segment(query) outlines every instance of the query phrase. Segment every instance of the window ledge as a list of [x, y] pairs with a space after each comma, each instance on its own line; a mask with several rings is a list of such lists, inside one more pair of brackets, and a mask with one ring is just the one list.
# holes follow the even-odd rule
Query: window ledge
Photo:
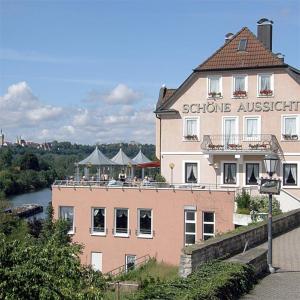
[[129, 238], [129, 234], [119, 234], [115, 233], [114, 236], [115, 237], [128, 238]]
[[299, 185], [282, 185], [282, 188], [287, 189], [299, 189]]
[[274, 98], [274, 94], [270, 95], [257, 95], [257, 98]]
[[106, 233], [99, 233], [93, 232], [89, 235], [94, 236], [106, 236]]
[[75, 235], [75, 231], [70, 231], [66, 234], [71, 235]]
[[145, 239], [153, 239], [153, 235], [146, 235], [140, 234], [136, 236], [138, 237], [136, 238]]

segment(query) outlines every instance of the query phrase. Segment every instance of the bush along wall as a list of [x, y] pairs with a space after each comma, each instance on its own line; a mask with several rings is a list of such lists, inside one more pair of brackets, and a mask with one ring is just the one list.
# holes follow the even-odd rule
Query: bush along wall
[[198, 300], [233, 299], [237, 299], [242, 295], [248, 292], [256, 281], [252, 267], [243, 264], [220, 261], [213, 261], [204, 264], [186, 278], [179, 278], [169, 281], [162, 281], [152, 278], [144, 281], [139, 292], [129, 297], [128, 299], [136, 300], [153, 299], [178, 300]]

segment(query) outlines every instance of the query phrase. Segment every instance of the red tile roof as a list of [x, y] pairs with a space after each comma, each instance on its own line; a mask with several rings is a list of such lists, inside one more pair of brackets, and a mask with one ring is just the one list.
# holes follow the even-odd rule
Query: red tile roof
[[[205, 61], [194, 70], [199, 71], [213, 70], [224, 69], [254, 68], [258, 67], [277, 66], [285, 66], [284, 62], [263, 45], [251, 31], [247, 27], [243, 27], [237, 34], [235, 34], [232, 38]], [[246, 51], [238, 51], [238, 47], [240, 39], [247, 39], [247, 44]]]

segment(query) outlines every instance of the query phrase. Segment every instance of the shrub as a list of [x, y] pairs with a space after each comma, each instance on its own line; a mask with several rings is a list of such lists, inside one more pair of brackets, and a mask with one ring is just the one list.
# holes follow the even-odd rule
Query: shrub
[[151, 278], [147, 281], [144, 281], [143, 289], [134, 295], [129, 297], [129, 299], [139, 300], [148, 299], [162, 299], [171, 300], [188, 299], [192, 300], [221, 299], [236, 299], [243, 294], [249, 291], [252, 287], [256, 280], [255, 279], [253, 269], [249, 266], [236, 263], [230, 263], [222, 261], [213, 261], [204, 264], [189, 276], [186, 278], [179, 278], [169, 281], [163, 281]]
[[166, 179], [160, 174], [156, 174], [155, 177], [155, 181], [158, 182], [166, 182]]
[[245, 191], [245, 189], [242, 189], [242, 193], [239, 193], [236, 198], [235, 200], [237, 203], [237, 207], [240, 209], [245, 209], [245, 208], [249, 209], [250, 207], [250, 201], [251, 197], [250, 194]]

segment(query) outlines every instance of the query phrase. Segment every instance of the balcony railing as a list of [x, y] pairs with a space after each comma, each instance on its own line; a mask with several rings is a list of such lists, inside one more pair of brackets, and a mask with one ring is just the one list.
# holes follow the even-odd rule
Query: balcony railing
[[205, 152], [211, 153], [220, 152], [256, 152], [260, 153], [261, 152], [269, 152], [280, 153], [281, 149], [277, 139], [275, 135], [265, 134], [249, 136], [242, 134], [232, 135], [228, 136], [224, 135], [204, 135], [202, 144], [201, 145], [201, 149]]

